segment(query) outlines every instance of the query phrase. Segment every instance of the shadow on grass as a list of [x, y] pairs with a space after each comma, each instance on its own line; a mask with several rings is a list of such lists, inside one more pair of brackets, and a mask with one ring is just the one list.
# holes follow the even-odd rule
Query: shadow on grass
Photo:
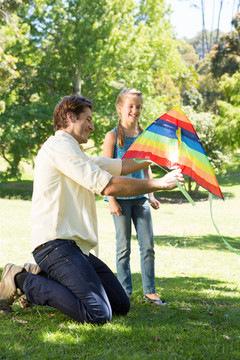
[[[154, 244], [161, 246], [167, 246], [177, 248], [196, 248], [202, 250], [217, 250], [224, 251], [228, 250], [225, 244], [222, 240], [218, 235], [192, 236], [168, 236], [164, 235], [162, 236], [154, 235]], [[240, 252], [240, 237], [232, 237], [224, 236], [224, 239], [236, 250]], [[137, 241], [136, 235], [132, 235], [133, 240]]]
[[[233, 297], [234, 294], [239, 296], [239, 291], [236, 285], [223, 281], [211, 279], [204, 277], [175, 276], [177, 277], [161, 278], [157, 277], [155, 278], [157, 291], [163, 299], [165, 299], [172, 308], [178, 307], [179, 303], [183, 302], [191, 307], [195, 303], [200, 305], [207, 304], [215, 306], [222, 305], [239, 304], [239, 297]], [[136, 273], [132, 275], [133, 283], [133, 287], [138, 289], [134, 293], [137, 297], [137, 301], [145, 304], [145, 300], [141, 300], [142, 295], [142, 280], [141, 275]], [[148, 306], [153, 304], [146, 303]]]
[[238, 291], [234, 285], [218, 280], [201, 277], [190, 277], [156, 278], [157, 292], [170, 303], [168, 307], [158, 307], [143, 300], [141, 274], [132, 274], [134, 290], [130, 311], [127, 316], [114, 316], [111, 323], [103, 326], [82, 325], [71, 320], [53, 308], [35, 306], [31, 309], [20, 309], [18, 304], [14, 305], [14, 313], [2, 317], [1, 336], [1, 358], [11, 358], [22, 359], [26, 358], [26, 353], [28, 359], [58, 359], [66, 358], [97, 359], [146, 359], [235, 359], [240, 358], [233, 354], [240, 351], [240, 341], [235, 340], [240, 331], [239, 314], [240, 309]]
[[1, 183], [0, 184], [0, 198], [13, 199], [31, 200], [32, 196], [33, 186], [33, 181], [25, 180], [21, 180], [23, 181], [12, 181]]
[[[21, 181], [12, 181], [1, 183], [0, 184], [0, 198], [11, 199], [15, 199], [30, 200], [32, 199], [33, 185], [33, 181], [25, 180]], [[105, 197], [97, 195], [96, 195], [94, 200], [99, 201], [101, 200]]]
[[[156, 245], [162, 246], [166, 246], [182, 248], [197, 248], [201, 250], [215, 250], [226, 251], [227, 249], [225, 244], [219, 236], [215, 235], [207, 235], [203, 236], [164, 236], [155, 236], [154, 239]], [[224, 239], [236, 250], [240, 252], [240, 237], [230, 237], [224, 236]]]
[[236, 171], [238, 172], [228, 172], [225, 174], [218, 175], [217, 178], [220, 184], [220, 185], [230, 187], [236, 185], [240, 185], [240, 171]]

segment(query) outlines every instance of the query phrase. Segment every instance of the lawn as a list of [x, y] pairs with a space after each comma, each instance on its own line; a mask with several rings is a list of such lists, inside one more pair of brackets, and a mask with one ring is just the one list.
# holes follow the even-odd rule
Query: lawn
[[[37, 306], [22, 310], [16, 302], [13, 314], [0, 317], [1, 334], [0, 341], [0, 359], [159, 359], [163, 360], [184, 359], [240, 359], [240, 353], [240, 257], [228, 250], [216, 232], [210, 217], [209, 201], [203, 196], [201, 201], [197, 201], [195, 207], [184, 201], [179, 201], [183, 195], [177, 191], [172, 198], [179, 200], [174, 203], [166, 203], [163, 197], [170, 194], [161, 193], [155, 194], [161, 198], [161, 206], [159, 211], [152, 210], [155, 238], [156, 268], [156, 279], [157, 291], [161, 297], [169, 302], [169, 307], [159, 308], [144, 302], [141, 281], [138, 246], [136, 236], [133, 234], [131, 263], [134, 289], [130, 313], [126, 316], [114, 317], [111, 323], [101, 326], [83, 325], [71, 320], [56, 310], [49, 307], [42, 308]], [[30, 251], [30, 200], [21, 199], [21, 193], [13, 195], [9, 187], [5, 185], [0, 202], [0, 270], [7, 261], [22, 264], [26, 261], [33, 261]], [[222, 235], [235, 249], [240, 249], [240, 217], [239, 213], [240, 185], [240, 174], [239, 170], [218, 178], [226, 201], [214, 199], [213, 204], [214, 219]], [[99, 222], [100, 256], [115, 272], [115, 235], [113, 223], [106, 202], [100, 197], [96, 198]], [[25, 178], [25, 185], [30, 187], [29, 179]]]

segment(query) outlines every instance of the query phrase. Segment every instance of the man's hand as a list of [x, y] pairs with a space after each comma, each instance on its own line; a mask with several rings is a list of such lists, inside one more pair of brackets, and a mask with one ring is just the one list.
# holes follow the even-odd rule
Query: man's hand
[[167, 190], [171, 190], [177, 187], [177, 185], [175, 182], [176, 179], [183, 187], [184, 183], [184, 179], [180, 168], [177, 169], [172, 171], [168, 173], [163, 177], [158, 180], [161, 182], [161, 186]]

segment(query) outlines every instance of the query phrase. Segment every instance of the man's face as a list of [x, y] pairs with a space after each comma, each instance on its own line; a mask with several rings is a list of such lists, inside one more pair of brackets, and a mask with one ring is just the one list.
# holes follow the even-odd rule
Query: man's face
[[89, 134], [92, 131], [94, 131], [94, 126], [92, 122], [92, 114], [90, 108], [86, 106], [84, 110], [85, 111], [81, 113], [77, 116], [74, 114], [71, 115], [71, 122], [67, 129], [66, 130], [77, 140], [79, 144], [87, 143]]

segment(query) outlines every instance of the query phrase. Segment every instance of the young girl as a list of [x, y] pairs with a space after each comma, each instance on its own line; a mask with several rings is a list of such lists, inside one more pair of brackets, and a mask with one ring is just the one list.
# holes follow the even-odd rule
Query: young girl
[[[135, 227], [140, 251], [142, 281], [145, 300], [153, 302], [158, 305], [168, 305], [165, 301], [161, 300], [156, 293], [155, 284], [154, 255], [154, 245], [151, 214], [148, 200], [154, 209], [159, 209], [159, 203], [152, 194], [132, 197], [108, 197], [110, 210], [113, 217], [116, 231], [116, 254], [117, 272], [118, 278], [130, 299], [132, 292], [132, 281], [130, 267], [131, 237], [131, 228], [132, 220]], [[139, 122], [142, 109], [143, 100], [141, 91], [134, 89], [128, 89], [121, 92], [118, 96], [116, 104], [117, 111], [120, 117], [118, 126], [105, 135], [103, 154], [106, 157], [117, 158], [121, 158], [143, 130]], [[152, 176], [150, 167], [126, 176], [142, 179], [145, 178], [151, 178]]]

